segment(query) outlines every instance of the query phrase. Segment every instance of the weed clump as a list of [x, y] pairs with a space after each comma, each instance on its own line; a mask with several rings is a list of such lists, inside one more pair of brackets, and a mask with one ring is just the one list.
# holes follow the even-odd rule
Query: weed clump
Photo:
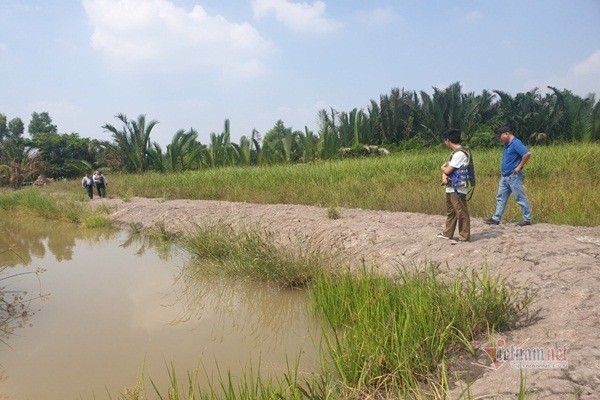
[[339, 211], [336, 207], [329, 207], [327, 210], [327, 218], [335, 220], [341, 218], [341, 215]]
[[450, 281], [443, 280], [432, 265], [421, 272], [410, 271], [404, 268], [394, 279], [365, 270], [360, 273], [347, 273], [337, 276], [321, 275], [309, 285], [312, 310], [326, 321], [330, 328], [326, 337], [326, 349], [331, 363], [345, 386], [362, 390], [390, 391], [403, 398], [410, 393], [419, 390], [424, 383], [435, 385], [445, 373], [443, 369], [451, 352], [460, 348], [474, 351], [470, 344], [476, 337], [489, 331], [509, 329], [518, 314], [520, 293], [510, 289], [498, 278], [492, 277], [485, 268], [481, 274], [464, 274]]
[[317, 275], [327, 270], [328, 263], [324, 253], [318, 250], [299, 242], [290, 242], [283, 246], [276, 245], [272, 233], [258, 228], [236, 228], [226, 224], [198, 226], [188, 235], [181, 239], [181, 246], [193, 255], [204, 273], [232, 275], [254, 280], [274, 283], [287, 287], [303, 287]]

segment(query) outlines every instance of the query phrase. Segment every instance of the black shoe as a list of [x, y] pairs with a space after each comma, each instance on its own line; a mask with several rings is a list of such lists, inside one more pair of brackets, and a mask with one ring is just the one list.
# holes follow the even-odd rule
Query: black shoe
[[519, 222], [518, 221], [517, 226], [523, 227], [521, 226], [527, 226], [532, 224], [531, 221], [526, 221], [524, 220]]
[[492, 218], [486, 218], [488, 219], [483, 219], [483, 222], [487, 224], [494, 225], [499, 225], [500, 221], [495, 220]]

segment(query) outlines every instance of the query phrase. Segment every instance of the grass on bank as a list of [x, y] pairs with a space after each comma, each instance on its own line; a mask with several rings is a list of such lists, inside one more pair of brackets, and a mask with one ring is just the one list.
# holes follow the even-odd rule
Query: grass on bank
[[432, 264], [423, 270], [403, 269], [392, 279], [364, 269], [360, 274], [348, 272], [338, 276], [324, 275], [315, 280], [309, 287], [312, 310], [332, 328], [326, 339], [328, 360], [345, 386], [355, 391], [370, 393], [374, 391], [385, 394], [384, 398], [405, 398], [421, 392], [425, 383], [439, 388], [446, 378], [444, 368], [453, 354], [459, 351], [475, 352], [470, 343], [487, 332], [507, 329], [511, 327], [523, 306], [521, 294], [507, 287], [502, 280], [489, 274], [484, 266], [482, 274], [463, 274], [451, 280], [442, 278]]
[[[413, 212], [432, 214], [445, 214], [445, 202], [440, 184], [440, 165], [447, 160], [449, 150], [429, 149], [418, 153], [398, 153], [385, 157], [337, 160], [312, 163], [251, 167], [233, 167], [163, 174], [157, 173], [115, 175], [109, 178], [108, 194], [126, 199], [134, 196], [173, 199], [196, 199], [241, 201], [259, 203], [284, 203]], [[600, 224], [600, 144], [567, 144], [563, 145], [532, 147], [532, 156], [525, 168], [525, 188], [532, 206], [534, 221], [581, 226], [596, 226]], [[477, 180], [477, 187], [469, 206], [472, 217], [490, 217], [495, 210], [502, 148], [483, 150], [473, 149]], [[511, 200], [505, 214], [507, 220], [517, 221], [521, 219], [520, 208]], [[80, 191], [79, 181], [54, 184], [58, 191]]]
[[[452, 388], [449, 383], [461, 379], [469, 382], [469, 376], [454, 377], [447, 367], [453, 356], [463, 352], [476, 352], [470, 343], [489, 332], [510, 329], [529, 299], [508, 287], [502, 279], [490, 275], [484, 265], [482, 273], [464, 273], [452, 279], [442, 276], [434, 265], [401, 269], [394, 277], [382, 276], [365, 268], [357, 272], [338, 272], [347, 268], [329, 268], [314, 252], [290, 253], [275, 246], [269, 232], [256, 228], [234, 228], [228, 225], [198, 226], [194, 234], [176, 240], [202, 262], [195, 264], [199, 278], [204, 273], [226, 275], [295, 287], [302, 286], [308, 289], [311, 310], [323, 323], [320, 353], [322, 371], [300, 378], [297, 363], [279, 378], [261, 376], [250, 368], [234, 381], [230, 372], [217, 375], [217, 382], [201, 382], [198, 371], [188, 375], [186, 382], [178, 383], [173, 367], [169, 370], [170, 385], [164, 393], [154, 385], [155, 395], [162, 399], [361, 399], [365, 398], [398, 399], [402, 398], [429, 399], [447, 398]], [[460, 398], [471, 399], [468, 382]]]
[[186, 250], [195, 257], [204, 273], [228, 275], [258, 281], [274, 283], [286, 287], [303, 287], [318, 274], [329, 271], [325, 254], [308, 243], [292, 242], [277, 245], [274, 241], [272, 233], [258, 227], [236, 227], [226, 224], [197, 226], [187, 235], [179, 240], [179, 244]]
[[82, 197], [68, 194], [53, 195], [44, 189], [34, 188], [29, 188], [20, 190], [8, 190], [0, 191], [0, 210], [5, 211], [19, 211], [28, 213], [48, 219], [64, 220], [69, 222], [81, 224], [89, 228], [110, 227], [110, 221], [107, 216], [108, 210], [104, 208], [93, 209], [90, 207], [86, 207], [82, 201]]

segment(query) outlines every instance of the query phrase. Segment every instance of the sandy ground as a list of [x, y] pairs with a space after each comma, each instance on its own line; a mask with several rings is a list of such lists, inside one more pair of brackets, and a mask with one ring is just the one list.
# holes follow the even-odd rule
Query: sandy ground
[[[127, 229], [132, 223], [149, 230], [159, 223], [172, 232], [180, 231], [191, 223], [222, 222], [259, 224], [273, 232], [279, 243], [307, 242], [334, 249], [347, 261], [355, 264], [362, 259], [380, 265], [382, 272], [392, 272], [400, 264], [423, 260], [442, 262], [441, 267], [454, 271], [466, 266], [481, 269], [485, 258], [490, 272], [502, 274], [512, 284], [535, 294], [535, 301], [530, 308], [530, 315], [536, 315], [515, 329], [501, 335], [506, 341], [506, 347], [523, 343], [522, 348], [567, 348], [568, 369], [524, 369], [527, 386], [535, 399], [600, 399], [600, 294], [600, 227], [591, 228], [537, 224], [520, 228], [513, 223], [503, 223], [498, 226], [485, 225], [481, 220], [472, 220], [472, 242], [455, 245], [435, 237], [444, 224], [445, 217], [410, 213], [346, 209], [339, 208], [342, 218], [335, 220], [327, 218], [325, 208], [299, 205], [268, 205], [214, 201], [164, 200], [156, 199], [132, 198], [128, 203], [118, 199], [94, 200], [93, 205], [108, 204], [112, 210], [110, 215], [117, 225]], [[497, 369], [491, 368], [491, 360], [480, 350], [477, 360], [470, 360], [467, 366], [481, 375], [472, 387], [473, 395], [500, 398], [513, 398], [518, 391], [520, 370], [506, 363]], [[486, 368], [473, 365], [473, 361], [485, 364]]]

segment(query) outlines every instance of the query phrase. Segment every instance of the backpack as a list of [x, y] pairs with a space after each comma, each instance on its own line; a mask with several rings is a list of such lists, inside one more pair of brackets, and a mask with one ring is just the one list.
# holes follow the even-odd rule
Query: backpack
[[471, 150], [463, 147], [452, 152], [448, 160], [449, 162], [457, 151], [461, 151], [467, 156], [468, 162], [467, 164], [453, 170], [452, 174], [448, 175], [451, 181], [451, 186], [455, 188], [464, 187], [471, 188], [469, 196], [467, 200], [471, 200], [476, 184], [475, 172]]

